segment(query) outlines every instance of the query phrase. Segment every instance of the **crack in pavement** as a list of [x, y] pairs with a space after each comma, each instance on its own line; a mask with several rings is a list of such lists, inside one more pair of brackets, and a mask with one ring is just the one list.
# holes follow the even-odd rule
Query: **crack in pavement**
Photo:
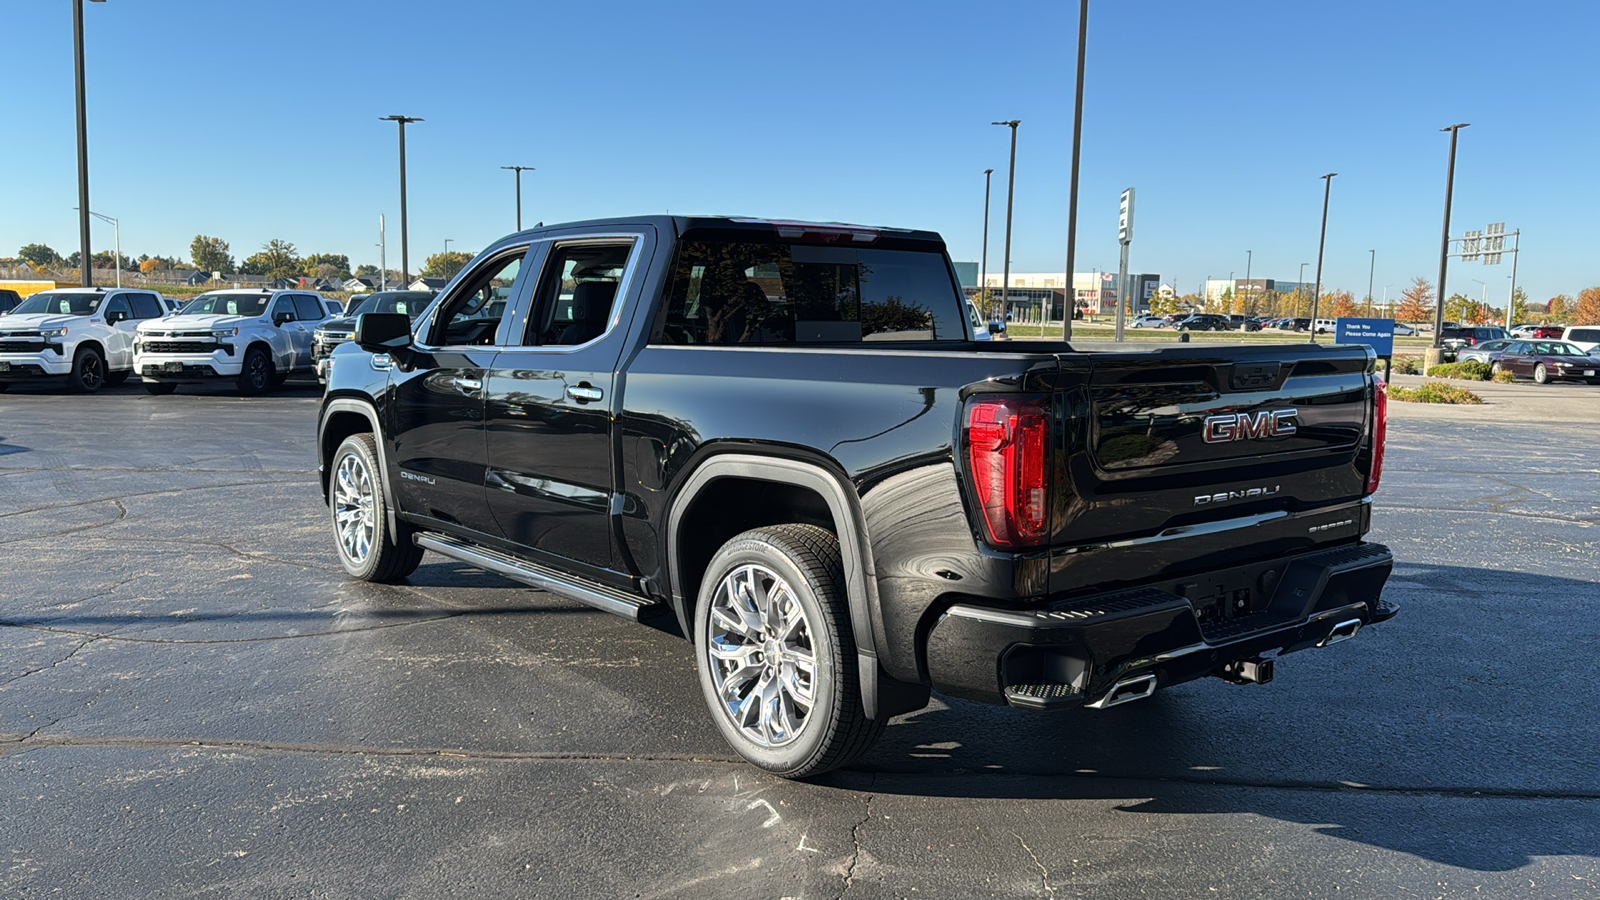
[[[143, 543], [174, 544], [185, 547], [194, 546], [214, 547], [227, 551], [243, 559], [253, 561], [262, 561], [339, 574], [343, 574], [342, 568], [284, 559], [256, 552], [243, 550], [223, 542], [192, 539], [133, 537], [94, 535], [90, 540], [114, 543]], [[109, 522], [89, 527], [96, 528], [115, 523]], [[35, 537], [17, 539], [23, 541], [35, 539]]]
[[195, 491], [296, 483], [287, 479], [257, 479], [252, 481], [172, 488], [114, 495], [64, 503], [50, 504], [10, 512], [0, 513], [0, 519], [40, 512], [60, 510], [100, 503], [124, 501], [133, 498], [185, 493]]
[[741, 758], [693, 754], [650, 753], [646, 754], [569, 751], [521, 751], [431, 747], [423, 748], [386, 747], [335, 743], [307, 743], [244, 739], [195, 739], [128, 736], [120, 737], [84, 737], [68, 735], [39, 735], [48, 724], [21, 738], [0, 732], [0, 741], [15, 749], [0, 755], [9, 756], [45, 749], [199, 749], [223, 752], [243, 750], [301, 755], [402, 758], [444, 758], [477, 761], [540, 762], [671, 762], [716, 765], [747, 765]]
[[1034, 864], [1040, 871], [1044, 896], [1054, 900], [1055, 894], [1049, 882], [1049, 872], [1034, 852], [1018, 833], [1013, 831], [1013, 835], [1032, 860]]
[[862, 852], [862, 845], [860, 839], [860, 829], [870, 821], [873, 798], [872, 789], [876, 782], [877, 774], [870, 774], [864, 798], [865, 808], [862, 818], [852, 826], [851, 833], [853, 851], [844, 875], [844, 881], [837, 899], [842, 900], [852, 887], [856, 869]]
[[[1404, 505], [1384, 503], [1376, 510], [1393, 510], [1419, 512], [1449, 513], [1473, 517], [1488, 515], [1495, 515], [1524, 518], [1585, 527], [1589, 527], [1598, 523], [1593, 518], [1577, 518], [1508, 511], [1501, 509], [1474, 509], [1463, 506], [1439, 507]], [[1490, 500], [1493, 498], [1477, 498], [1481, 500]]]
[[14, 467], [0, 466], [0, 475], [49, 472], [114, 472], [137, 473], [169, 473], [242, 474], [246, 472], [271, 475], [315, 475], [315, 469], [216, 469], [177, 467], [148, 468], [130, 467], [61, 466], [57, 467]]
[[[91, 642], [98, 640], [151, 644], [190, 645], [238, 644], [345, 635], [387, 629], [419, 625], [465, 617], [470, 613], [462, 611], [438, 614], [403, 622], [384, 623], [286, 635], [269, 635], [248, 637], [203, 639], [153, 638], [138, 637], [113, 633], [101, 633], [70, 629], [16, 620], [0, 619], [0, 627], [84, 637]], [[170, 617], [161, 621], [159, 625], [186, 624], [192, 622], [220, 621], [251, 614], [245, 611], [221, 615], [182, 617]]]
[[[0, 683], [0, 688], [5, 688], [28, 677], [50, 670], [72, 658], [85, 647], [102, 638], [96, 637], [92, 637], [79, 643], [67, 654], [49, 665], [28, 671]], [[51, 725], [56, 724], [52, 721]]]

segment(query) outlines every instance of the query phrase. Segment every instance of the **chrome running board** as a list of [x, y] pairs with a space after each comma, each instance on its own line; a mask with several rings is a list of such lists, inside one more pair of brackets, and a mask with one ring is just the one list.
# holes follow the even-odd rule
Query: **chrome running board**
[[416, 545], [528, 585], [595, 608], [636, 621], [669, 611], [664, 604], [637, 597], [604, 585], [578, 580], [567, 574], [488, 548], [435, 532], [422, 532], [414, 537]]

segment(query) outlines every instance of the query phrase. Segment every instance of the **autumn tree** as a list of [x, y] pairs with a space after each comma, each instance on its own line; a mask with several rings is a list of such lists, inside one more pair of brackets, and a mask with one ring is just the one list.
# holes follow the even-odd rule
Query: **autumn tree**
[[1547, 303], [1546, 316], [1551, 321], [1558, 322], [1565, 321], [1568, 313], [1568, 309], [1572, 302], [1569, 296], [1562, 294], [1551, 298]]
[[1514, 289], [1512, 296], [1511, 315], [1505, 324], [1507, 328], [1517, 323], [1525, 322], [1529, 319], [1528, 296], [1521, 287]]
[[1578, 295], [1577, 303], [1572, 312], [1572, 324], [1583, 325], [1600, 325], [1600, 286], [1584, 288]]
[[62, 265], [63, 259], [57, 252], [47, 245], [39, 243], [35, 243], [22, 246], [18, 252], [18, 258], [37, 268], [50, 268]]
[[191, 263], [194, 268], [206, 272], [231, 272], [235, 265], [228, 243], [218, 238], [197, 234], [191, 244]]
[[301, 260], [293, 244], [279, 239], [273, 239], [263, 245], [261, 251], [246, 259], [241, 265], [241, 270], [247, 274], [261, 275], [274, 280], [281, 278], [299, 276], [301, 268]]
[[458, 251], [449, 251], [427, 257], [425, 266], [421, 273], [421, 277], [444, 278], [451, 278], [472, 260], [472, 254]]
[[1430, 282], [1420, 276], [1413, 280], [1412, 285], [1400, 293], [1400, 301], [1395, 311], [1395, 317], [1398, 321], [1412, 323], [1421, 322], [1431, 318], [1434, 304], [1434, 290]]
[[162, 264], [160, 260], [152, 257], [142, 260], [139, 264], [138, 268], [141, 273], [148, 274], [160, 268]]
[[1321, 315], [1325, 318], [1356, 317], [1359, 313], [1359, 309], [1351, 292], [1346, 290], [1332, 290], [1324, 293], [1320, 299], [1320, 307], [1324, 311]]

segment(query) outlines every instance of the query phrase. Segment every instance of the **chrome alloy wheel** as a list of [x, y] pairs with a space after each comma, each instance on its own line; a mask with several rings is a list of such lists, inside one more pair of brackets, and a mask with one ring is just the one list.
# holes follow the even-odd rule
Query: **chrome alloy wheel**
[[760, 565], [740, 565], [724, 577], [712, 598], [706, 659], [721, 708], [746, 739], [764, 747], [779, 747], [794, 741], [805, 727], [816, 701], [817, 669], [812, 631], [802, 605], [789, 585], [772, 570]]
[[359, 564], [365, 561], [372, 548], [376, 535], [376, 500], [373, 480], [364, 462], [354, 452], [341, 457], [334, 478], [334, 518], [341, 551], [353, 562]]

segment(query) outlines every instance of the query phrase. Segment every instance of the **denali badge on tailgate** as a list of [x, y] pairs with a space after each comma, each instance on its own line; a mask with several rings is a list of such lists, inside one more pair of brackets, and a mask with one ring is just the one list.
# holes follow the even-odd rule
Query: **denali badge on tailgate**
[[1254, 413], [1233, 413], [1208, 416], [1203, 421], [1202, 439], [1208, 443], [1222, 443], [1234, 441], [1286, 437], [1294, 434], [1297, 430], [1293, 420], [1297, 413], [1295, 408]]
[[1194, 496], [1194, 506], [1206, 505], [1244, 499], [1259, 498], [1275, 495], [1279, 492], [1281, 485], [1270, 485], [1244, 488], [1210, 494]]

